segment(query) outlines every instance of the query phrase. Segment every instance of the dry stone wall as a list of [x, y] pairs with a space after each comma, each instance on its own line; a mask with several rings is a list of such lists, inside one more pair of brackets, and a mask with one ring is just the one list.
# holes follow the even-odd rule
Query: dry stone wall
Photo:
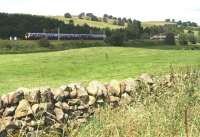
[[[141, 85], [147, 85], [149, 90], [153, 89], [156, 78], [150, 75], [146, 74], [142, 74], [139, 78], [135, 79], [130, 78], [122, 81], [112, 80], [108, 83], [102, 83], [98, 81], [92, 81], [86, 86], [81, 85], [83, 84], [77, 83], [67, 84], [55, 89], [46, 87], [29, 89], [27, 88], [20, 88], [15, 91], [8, 94], [0, 97], [0, 136], [7, 136], [7, 134], [17, 131], [28, 133], [33, 133], [36, 131], [47, 129], [54, 129], [62, 130], [65, 125], [69, 126], [78, 125], [84, 122], [94, 114], [95, 110], [103, 105], [109, 105], [114, 108], [120, 105], [126, 105], [134, 101], [134, 97], [135, 97], [138, 90], [141, 90]], [[166, 76], [164, 78], [163, 84], [170, 84], [170, 77]]]

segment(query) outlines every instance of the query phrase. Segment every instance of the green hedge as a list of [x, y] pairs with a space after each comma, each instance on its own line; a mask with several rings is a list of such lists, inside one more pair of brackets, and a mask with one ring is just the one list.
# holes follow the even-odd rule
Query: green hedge
[[102, 41], [50, 41], [46, 40], [30, 41], [20, 40], [22, 41], [14, 41], [4, 40], [0, 40], [0, 54], [15, 53], [23, 53], [40, 52], [57, 51], [65, 50], [70, 49], [83, 48], [94, 47], [109, 46], [106, 44]]

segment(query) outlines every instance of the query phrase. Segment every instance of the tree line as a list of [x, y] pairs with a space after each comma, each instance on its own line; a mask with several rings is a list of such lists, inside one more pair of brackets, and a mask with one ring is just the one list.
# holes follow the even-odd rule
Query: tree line
[[[92, 13], [87, 13], [83, 12], [79, 14], [78, 17], [80, 19], [84, 19], [93, 21], [97, 21], [101, 22], [110, 23], [114, 25], [117, 25], [124, 26], [124, 25], [132, 22], [132, 19], [128, 18], [130, 19], [128, 19], [124, 17], [123, 18], [119, 17], [115, 17], [111, 15], [105, 14], [104, 13], [103, 17], [99, 17], [95, 15]], [[64, 14], [64, 17], [67, 18], [72, 18], [73, 16], [68, 12]]]
[[[149, 39], [155, 35], [161, 35], [165, 36], [164, 42], [169, 45], [175, 45], [176, 43], [175, 36], [178, 36], [178, 41], [180, 44], [181, 45], [187, 45], [188, 43], [195, 44], [198, 42], [200, 43], [200, 30], [197, 29], [194, 31], [192, 30], [187, 31], [189, 32], [185, 32], [186, 28], [183, 26], [179, 26], [175, 24], [168, 24], [161, 26], [156, 26], [144, 27], [142, 26], [140, 21], [136, 20], [131, 21], [133, 22], [128, 23], [128, 26], [125, 28], [114, 30], [106, 29], [106, 36], [107, 34], [106, 42], [110, 43], [114, 45], [122, 45], [125, 41], [132, 40], [137, 40], [142, 39], [140, 40]], [[195, 35], [195, 31], [199, 34]]]
[[180, 21], [182, 20], [177, 21], [174, 19], [165, 19], [165, 22], [174, 23], [175, 23], [179, 26], [186, 27], [198, 27], [198, 24], [194, 22], [188, 21]]
[[[155, 26], [143, 27], [141, 22], [137, 20], [133, 20], [129, 19], [127, 21], [127, 27], [122, 28], [120, 29], [112, 30], [108, 28], [107, 29], [103, 29], [91, 27], [86, 24], [82, 26], [76, 25], [74, 25], [73, 21], [70, 21], [69, 24], [66, 24], [62, 21], [48, 17], [31, 15], [23, 14], [14, 14], [0, 13], [0, 38], [5, 39], [9, 38], [11, 36], [16, 36], [22, 38], [24, 38], [25, 33], [30, 32], [49, 32], [56, 33], [58, 28], [60, 28], [60, 32], [63, 33], [69, 33], [73, 34], [75, 33], [79, 34], [83, 33], [87, 34], [92, 33], [97, 34], [101, 34], [105, 33], [107, 37], [105, 42], [110, 42], [113, 44], [118, 45], [128, 40], [143, 39], [148, 39], [153, 36], [158, 34], [162, 34], [168, 36], [166, 37], [166, 41], [169, 45], [170, 44], [174, 43], [174, 37], [175, 35], [179, 35], [179, 39], [180, 43], [185, 44], [189, 42], [193, 43], [200, 42], [200, 34], [199, 32], [198, 37], [194, 35], [194, 31], [190, 30], [186, 35], [184, 31], [184, 30], [191, 27], [180, 26], [176, 24], [168, 24], [161, 26]], [[108, 15], [104, 15], [104, 17], [113, 18], [115, 17]], [[92, 14], [83, 14], [91, 17], [95, 16]], [[71, 15], [67, 13], [65, 16], [70, 17]], [[195, 28], [190, 28], [193, 29]]]
[[5, 39], [9, 38], [11, 36], [16, 36], [22, 38], [24, 38], [25, 33], [30, 32], [52, 32], [56, 33], [59, 27], [61, 33], [79, 33], [77, 34], [86, 33], [98, 33], [96, 34], [103, 33], [103, 32], [101, 29], [88, 26], [87, 24], [83, 25], [84, 26], [74, 25], [72, 21], [68, 24], [66, 24], [62, 21], [55, 19], [49, 17], [32, 15], [24, 14], [16, 14], [0, 13], [0, 38]]
[[[111, 23], [115, 25], [119, 25], [122, 26], [132, 23], [132, 19], [130, 18], [120, 17], [116, 17], [112, 15], [106, 14], [103, 15], [103, 17], [99, 17], [95, 15], [92, 13], [87, 13], [83, 12], [78, 15], [79, 20], [80, 19], [84, 19], [93, 21], [97, 21], [102, 22]], [[165, 19], [165, 22], [172, 23], [178, 25], [180, 27], [198, 27], [198, 24], [194, 22], [188, 21], [184, 21], [186, 22], [179, 20], [180, 21], [176, 21], [175, 19]], [[67, 18], [72, 18], [72, 15], [68, 12], [64, 14], [64, 17]]]
[[183, 32], [183, 28], [180, 28], [175, 25], [172, 24], [160, 26], [157, 26], [143, 27], [141, 22], [137, 20], [131, 20], [133, 21], [129, 22], [126, 28], [119, 29], [117, 30], [113, 30], [107, 29], [106, 31], [107, 39], [106, 41], [111, 43], [115, 45], [119, 45], [123, 43], [123, 42], [128, 40], [145, 39], [151, 39], [149, 38], [155, 35], [160, 34], [161, 34], [165, 35], [171, 33], [172, 33], [175, 35], [176, 35]]

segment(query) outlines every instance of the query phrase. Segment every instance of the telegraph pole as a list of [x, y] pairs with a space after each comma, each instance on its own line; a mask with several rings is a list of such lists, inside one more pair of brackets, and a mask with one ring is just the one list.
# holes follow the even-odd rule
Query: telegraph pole
[[47, 38], [47, 35], [46, 30], [47, 29], [43, 28], [44, 37]]
[[58, 31], [57, 29], [58, 35], [58, 40], [60, 40], [60, 28], [58, 26]]
[[103, 39], [105, 42], [106, 37], [106, 33], [104, 29], [103, 31], [103, 35], [104, 35]]

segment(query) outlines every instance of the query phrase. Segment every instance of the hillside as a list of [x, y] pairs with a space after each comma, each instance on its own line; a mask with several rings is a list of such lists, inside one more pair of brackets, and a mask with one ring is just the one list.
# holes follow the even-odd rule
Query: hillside
[[94, 21], [83, 19], [79, 19], [78, 17], [66, 18], [62, 16], [54, 16], [51, 18], [57, 19], [61, 21], [64, 21], [67, 25], [69, 22], [69, 20], [73, 20], [75, 25], [79, 25], [81, 26], [85, 24], [87, 24], [91, 27], [104, 28], [108, 28], [115, 29], [122, 28], [122, 26], [116, 25], [114, 25], [110, 23], [102, 22], [98, 21]]
[[61, 32], [64, 33], [88, 33], [91, 31], [94, 33], [101, 33], [101, 30], [96, 28], [92, 28], [88, 26], [75, 26], [70, 24], [66, 24], [62, 21], [60, 21], [57, 19], [50, 18], [45, 16], [41, 16], [26, 14], [16, 14], [0, 13], [0, 38], [3, 39], [7, 39], [11, 36], [16, 36], [22, 39], [23, 39], [25, 34], [28, 32], [49, 32], [56, 33], [59, 26]]
[[172, 25], [176, 23], [174, 23], [162, 21], [144, 21], [146, 22], [142, 22], [142, 25], [145, 27], [156, 26], [158, 26], [169, 25], [167, 24]]
[[[94, 21], [83, 19], [79, 19], [78, 17], [74, 16], [71, 18], [66, 18], [63, 16], [52, 16], [52, 18], [57, 19], [61, 21], [64, 21], [67, 25], [71, 19], [72, 20], [73, 20], [75, 25], [79, 25], [81, 26], [85, 24], [87, 24], [91, 27], [103, 28], [107, 28], [116, 29], [125, 27], [126, 26], [114, 25], [111, 23], [102, 22], [98, 21]], [[169, 24], [174, 24], [176, 23], [172, 23], [163, 21], [144, 21], [146, 22], [142, 22], [142, 24], [144, 27], [157, 26], [161, 26]]]

